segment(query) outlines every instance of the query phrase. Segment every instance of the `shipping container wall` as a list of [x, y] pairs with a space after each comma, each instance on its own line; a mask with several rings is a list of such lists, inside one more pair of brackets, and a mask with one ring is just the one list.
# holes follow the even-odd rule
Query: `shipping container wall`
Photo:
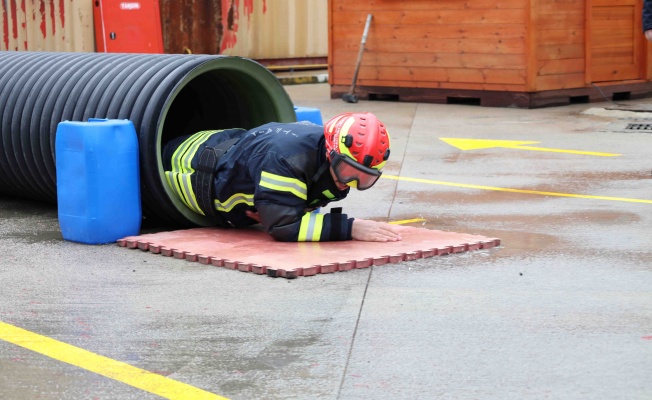
[[233, 43], [225, 43], [223, 54], [242, 55], [257, 59], [326, 57], [328, 52], [328, 25], [327, 0], [253, 0], [255, 7], [250, 15], [240, 19], [241, 26], [239, 30], [244, 34]]
[[[328, 53], [328, 25], [327, 0], [160, 0], [163, 37], [166, 53], [193, 53], [234, 55], [256, 59], [289, 59], [326, 57]], [[93, 0], [0, 0], [0, 50], [31, 51], [63, 51], [92, 52], [96, 50], [93, 23]]]
[[160, 0], [165, 53], [183, 53], [222, 54], [246, 57], [256, 59], [289, 59], [319, 57], [326, 57], [328, 52], [328, 25], [327, 0], [197, 0], [193, 2], [173, 0]]
[[60, 51], [91, 52], [95, 50], [93, 27], [92, 1], [86, 0], [0, 0], [0, 50], [25, 51]]

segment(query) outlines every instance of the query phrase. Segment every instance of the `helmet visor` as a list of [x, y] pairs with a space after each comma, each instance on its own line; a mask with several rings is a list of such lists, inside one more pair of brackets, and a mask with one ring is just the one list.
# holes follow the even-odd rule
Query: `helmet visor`
[[372, 168], [370, 168], [360, 164], [348, 157], [331, 151], [331, 164], [334, 172], [337, 178], [341, 183], [348, 184], [354, 182], [354, 181], [358, 183], [354, 186], [359, 190], [365, 190], [373, 186], [381, 175], [382, 171]]

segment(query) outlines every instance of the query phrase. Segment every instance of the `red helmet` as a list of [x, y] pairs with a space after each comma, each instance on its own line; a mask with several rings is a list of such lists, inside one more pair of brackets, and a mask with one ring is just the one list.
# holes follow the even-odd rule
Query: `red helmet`
[[362, 113], [346, 113], [338, 115], [327, 122], [324, 128], [328, 157], [332, 162], [331, 151], [350, 158], [366, 167], [380, 170], [385, 164], [390, 154], [390, 138], [384, 124], [378, 120], [374, 114], [367, 112]]

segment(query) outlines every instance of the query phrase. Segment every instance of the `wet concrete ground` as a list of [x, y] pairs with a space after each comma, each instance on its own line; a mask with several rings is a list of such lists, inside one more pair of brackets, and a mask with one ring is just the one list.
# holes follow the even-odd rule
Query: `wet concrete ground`
[[[342, 203], [346, 212], [357, 217], [394, 221], [423, 218], [419, 226], [502, 238], [500, 248], [291, 280], [276, 279], [192, 263], [111, 245], [91, 246], [64, 242], [59, 232], [56, 207], [0, 196], [0, 321], [231, 399], [651, 399], [652, 391], [652, 132], [613, 131], [613, 123], [652, 119], [652, 114], [627, 112], [628, 107], [645, 111], [649, 101], [621, 101], [616, 110], [605, 110], [615, 104], [584, 104], [536, 110], [479, 108], [474, 106], [376, 102], [352, 104], [330, 99], [327, 84], [287, 86], [296, 105], [321, 108], [325, 120], [345, 110], [373, 110], [389, 127], [393, 142], [392, 156], [384, 174], [401, 178], [383, 179], [370, 191], [353, 193]], [[159, 396], [0, 340], [0, 399], [147, 399]], [[463, 151], [441, 141], [442, 137], [540, 142], [528, 146], [623, 154], [616, 157], [502, 148]]]

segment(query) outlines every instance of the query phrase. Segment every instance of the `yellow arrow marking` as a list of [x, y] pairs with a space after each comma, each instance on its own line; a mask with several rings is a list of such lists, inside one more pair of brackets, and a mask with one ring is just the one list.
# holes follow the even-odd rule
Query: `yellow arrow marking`
[[382, 174], [381, 178], [403, 181], [439, 185], [472, 189], [486, 190], [538, 195], [562, 197], [577, 198], [624, 202], [652, 204], [652, 200], [643, 199], [625, 198], [586, 195], [551, 192], [527, 190], [486, 186], [440, 181], [416, 178], [402, 177]]
[[575, 150], [555, 149], [538, 147], [526, 146], [525, 145], [541, 143], [534, 141], [521, 141], [499, 140], [477, 139], [453, 138], [441, 138], [439, 139], [461, 150], [474, 150], [494, 148], [505, 148], [525, 150], [547, 152], [553, 152], [595, 156], [610, 157], [619, 156], [622, 154], [583, 151]]
[[225, 400], [225, 398], [178, 381], [150, 372], [132, 366], [88, 351], [23, 329], [0, 321], [0, 339], [25, 348], [57, 360], [73, 365], [168, 399], [182, 399], [195, 400], [200, 399]]

